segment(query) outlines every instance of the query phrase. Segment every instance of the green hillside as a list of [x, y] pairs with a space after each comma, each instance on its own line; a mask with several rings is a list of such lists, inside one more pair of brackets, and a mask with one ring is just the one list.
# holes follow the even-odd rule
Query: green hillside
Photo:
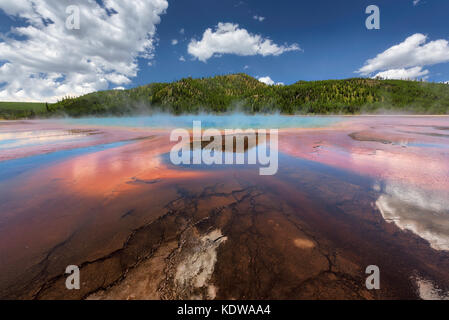
[[47, 114], [47, 109], [45, 103], [40, 103], [18, 102], [0, 102], [0, 119], [4, 118], [7, 119], [13, 119], [32, 118], [38, 116], [42, 116]]
[[114, 90], [97, 92], [76, 98], [67, 98], [49, 106], [49, 112], [45, 115], [56, 115], [61, 114], [78, 117], [92, 115], [122, 115], [160, 111], [170, 112], [175, 114], [205, 112], [213, 112], [217, 113], [236, 110], [249, 113], [268, 112], [280, 112], [286, 114], [351, 114], [385, 112], [403, 112], [419, 114], [449, 114], [449, 85], [436, 83], [396, 80], [381, 80], [354, 78], [342, 80], [302, 81], [286, 86], [269, 86], [245, 74], [234, 74], [200, 79], [187, 78], [171, 83], [155, 83], [127, 90]]

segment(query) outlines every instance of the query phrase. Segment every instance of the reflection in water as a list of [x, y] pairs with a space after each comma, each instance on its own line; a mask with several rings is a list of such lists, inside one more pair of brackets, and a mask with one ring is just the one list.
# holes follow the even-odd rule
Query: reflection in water
[[24, 173], [29, 171], [36, 170], [42, 167], [62, 161], [67, 159], [85, 154], [91, 154], [100, 151], [119, 147], [127, 144], [130, 141], [125, 141], [123, 142], [118, 142], [107, 144], [103, 144], [82, 148], [76, 148], [68, 150], [64, 150], [46, 154], [45, 154], [4, 161], [0, 161], [0, 181], [12, 178], [17, 178]]
[[74, 141], [86, 136], [97, 134], [96, 130], [40, 130], [30, 131], [8, 132], [0, 132], [0, 150], [5, 149], [12, 149], [35, 146], [52, 144], [60, 142]]
[[[395, 127], [414, 124], [448, 127], [446, 118], [356, 118], [329, 128], [280, 130], [279, 139], [279, 170], [275, 176], [260, 176], [255, 165], [173, 165], [170, 161], [169, 130], [150, 130], [161, 118], [140, 118], [141, 128], [101, 128], [102, 134], [87, 138], [96, 145], [85, 145], [82, 137], [66, 148], [52, 143], [44, 143], [41, 149], [25, 145], [0, 156], [0, 166], [0, 275], [0, 298], [133, 299], [211, 298], [224, 299], [382, 299], [445, 298], [449, 289], [448, 215], [449, 169], [447, 149], [429, 146], [449, 144], [448, 138], [437, 135], [413, 135], [420, 127], [399, 131]], [[220, 127], [271, 126], [276, 122], [293, 127], [322, 126], [324, 118], [302, 117], [198, 117]], [[85, 282], [80, 290], [65, 291], [64, 269], [69, 264], [79, 265]], [[365, 268], [372, 263], [380, 266], [383, 280], [380, 291], [368, 291], [365, 286]], [[139, 126], [132, 119], [67, 119], [77, 125], [89, 123], [94, 126], [115, 125]], [[53, 128], [47, 128], [47, 123], [35, 122], [31, 125], [16, 123], [0, 130], [31, 132], [40, 126], [42, 138], [51, 138]], [[190, 128], [193, 116], [167, 119], [172, 125], [183, 124]], [[256, 143], [244, 143], [244, 156], [262, 147]], [[9, 145], [11, 136], [2, 136], [1, 144]], [[330, 124], [342, 119], [329, 117]], [[223, 155], [222, 142], [216, 153]], [[373, 190], [374, 181], [381, 181]], [[432, 127], [423, 127], [429, 133]], [[362, 132], [354, 138], [353, 132]], [[72, 129], [67, 125], [62, 131]]]
[[220, 132], [220, 136], [216, 137], [217, 141], [215, 141], [215, 137], [211, 136], [203, 136], [200, 141], [195, 141], [191, 136], [190, 149], [191, 151], [199, 149], [208, 151], [212, 149], [216, 151], [226, 152], [227, 151], [235, 153], [242, 153], [254, 148], [255, 147], [260, 144], [265, 144], [269, 138], [269, 133], [267, 134], [259, 135], [258, 132], [254, 133], [238, 134], [230, 134], [226, 135]]
[[385, 220], [389, 222], [394, 222], [401, 230], [409, 230], [428, 241], [432, 247], [437, 250], [449, 250], [449, 197], [447, 193], [425, 190], [410, 186], [405, 186], [398, 183], [387, 182], [383, 188], [382, 194], [376, 202], [376, 204]]

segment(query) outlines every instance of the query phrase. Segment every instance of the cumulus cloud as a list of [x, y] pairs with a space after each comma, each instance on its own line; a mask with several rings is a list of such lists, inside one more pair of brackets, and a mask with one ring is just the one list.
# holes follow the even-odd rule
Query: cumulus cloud
[[259, 22], [263, 22], [266, 18], [261, 16], [255, 15], [253, 17], [254, 20], [258, 20]]
[[173, 45], [177, 45], [178, 44], [178, 40], [177, 39], [173, 39], [172, 41], [171, 39], [171, 44]]
[[392, 75], [401, 73], [405, 75], [409, 75], [418, 74], [418, 76], [427, 75], [429, 71], [416, 68], [433, 65], [449, 61], [449, 45], [448, 41], [443, 39], [427, 42], [427, 36], [418, 33], [409, 37], [399, 44], [391, 47], [385, 51], [377, 55], [375, 58], [367, 60], [364, 66], [356, 72], [366, 76], [378, 72], [388, 75]]
[[268, 76], [264, 76], [266, 77], [259, 77], [258, 79], [259, 81], [268, 85], [284, 85], [284, 83], [280, 82], [276, 83]]
[[407, 186], [392, 182], [386, 181], [382, 189], [382, 193], [376, 202], [376, 204], [386, 222], [396, 224], [400, 229], [411, 231], [429, 242], [431, 247], [437, 250], [444, 250], [449, 251], [449, 222], [447, 218], [449, 211], [449, 200], [443, 192], [420, 189], [413, 186]]
[[205, 62], [215, 55], [228, 54], [234, 54], [242, 56], [250, 56], [259, 55], [266, 56], [270, 55], [277, 56], [289, 51], [297, 51], [301, 50], [298, 44], [286, 45], [278, 45], [274, 43], [269, 38], [264, 38], [260, 35], [250, 34], [246, 29], [240, 28], [238, 24], [228, 23], [219, 23], [214, 31], [210, 28], [206, 29], [201, 40], [192, 39], [188, 46], [188, 53], [199, 60]]
[[398, 69], [392, 69], [385, 71], [377, 73], [374, 77], [376, 78], [379, 77], [385, 79], [405, 79], [403, 80], [409, 79], [426, 78], [430, 71], [426, 70], [422, 70], [422, 67], [414, 67], [412, 68], [404, 69], [406, 68]]
[[[0, 67], [0, 83], [4, 83], [0, 90], [0, 100], [43, 101], [53, 101], [67, 95], [74, 96], [109, 88], [110, 84], [121, 85], [129, 83], [131, 78], [136, 76], [138, 69], [137, 58], [152, 60], [155, 43], [156, 26], [160, 21], [160, 16], [165, 13], [169, 3], [165, 0], [139, 0], [133, 1], [103, 0], [102, 6], [95, 1], [69, 0], [0, 0], [0, 8], [14, 20], [21, 19], [25, 25], [12, 28], [10, 33], [1, 34], [0, 56], [3, 63]], [[80, 11], [80, 30], [71, 30], [66, 27], [66, 20], [69, 15], [66, 10], [69, 5], [76, 5]]]
[[179, 61], [184, 62], [186, 61], [184, 57], [185, 56], [180, 56]]
[[274, 85], [274, 81], [268, 76], [264, 77], [262, 77], [258, 78], [259, 81], [268, 85]]
[[420, 0], [413, 0], [413, 5], [416, 6], [420, 3]]

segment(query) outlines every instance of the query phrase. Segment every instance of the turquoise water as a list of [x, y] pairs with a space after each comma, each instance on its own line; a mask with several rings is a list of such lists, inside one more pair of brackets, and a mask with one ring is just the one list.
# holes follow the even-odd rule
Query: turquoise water
[[323, 127], [329, 126], [343, 120], [342, 117], [299, 116], [267, 115], [246, 115], [242, 114], [220, 115], [186, 115], [176, 116], [164, 114], [159, 114], [150, 116], [124, 117], [88, 118], [68, 119], [62, 120], [70, 124], [79, 125], [104, 126], [133, 127], [140, 128], [192, 128], [192, 121], [201, 121], [202, 128], [227, 128], [232, 129], [243, 128], [241, 129], [252, 128], [256, 129], [263, 128], [272, 129], [291, 128], [300, 128]]

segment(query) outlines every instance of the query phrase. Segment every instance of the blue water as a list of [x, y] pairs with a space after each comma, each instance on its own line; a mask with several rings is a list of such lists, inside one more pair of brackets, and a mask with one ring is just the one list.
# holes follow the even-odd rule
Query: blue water
[[92, 146], [59, 151], [16, 159], [3, 161], [0, 161], [0, 182], [11, 178], [15, 178], [22, 174], [32, 171], [36, 169], [62, 161], [71, 157], [97, 152], [103, 150], [119, 147], [131, 142], [129, 141], [123, 141], [112, 143]]
[[252, 128], [256, 129], [265, 128], [270, 129], [297, 128], [325, 127], [336, 123], [342, 121], [343, 117], [297, 116], [271, 115], [246, 115], [242, 114], [216, 115], [203, 114], [197, 115], [186, 115], [176, 116], [165, 114], [157, 114], [150, 116], [124, 117], [88, 118], [68, 119], [62, 120], [67, 123], [75, 125], [107, 126], [153, 128], [159, 128], [163, 129], [170, 128], [192, 128], [192, 121], [201, 121], [202, 128], [223, 128], [235, 129], [239, 128], [243, 129]]
[[5, 145], [16, 142], [18, 140], [16, 139], [7, 139], [1, 140], [0, 138], [0, 148], [2, 148], [2, 145]]
[[411, 147], [428, 148], [435, 148], [447, 150], [448, 149], [448, 145], [446, 144], [430, 143], [418, 142], [410, 142], [406, 144], [407, 147]]

